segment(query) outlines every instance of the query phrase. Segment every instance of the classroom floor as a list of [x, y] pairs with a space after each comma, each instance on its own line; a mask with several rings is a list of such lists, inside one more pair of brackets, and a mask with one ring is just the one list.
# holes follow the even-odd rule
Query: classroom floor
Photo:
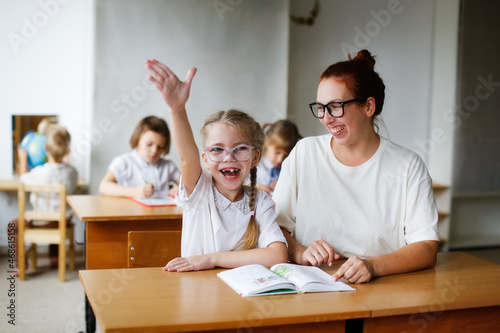
[[[65, 283], [58, 282], [58, 269], [50, 269], [47, 251], [48, 247], [40, 247], [37, 271], [28, 270], [24, 281], [16, 280], [15, 289], [15, 296], [9, 298], [8, 291], [10, 287], [7, 257], [3, 252], [0, 258], [0, 267], [2, 274], [0, 281], [1, 298], [0, 306], [3, 310], [0, 322], [0, 332], [70, 332], [74, 333], [85, 332], [84, 308], [84, 291], [78, 276], [78, 270], [84, 269], [84, 259], [82, 247], [77, 246], [75, 258], [76, 271], [67, 271]], [[11, 300], [15, 300], [15, 326], [9, 325], [6, 310]]]
[[[76, 270], [67, 272], [67, 281], [63, 283], [58, 282], [58, 273], [56, 269], [51, 270], [46, 252], [40, 254], [39, 270], [27, 272], [26, 281], [16, 281], [15, 292], [15, 297], [6, 297], [9, 289], [7, 256], [3, 253], [0, 257], [0, 268], [3, 273], [0, 284], [1, 293], [0, 302], [0, 308], [4, 309], [0, 325], [0, 332], [14, 333], [19, 332], [71, 332], [76, 333], [85, 331], [84, 308], [84, 291], [78, 276], [78, 269], [84, 269], [84, 259], [81, 247], [77, 247]], [[500, 265], [500, 248], [489, 248], [487, 249], [476, 249], [464, 250], [466, 252]], [[9, 325], [5, 310], [11, 299], [15, 299], [16, 311], [15, 326]], [[101, 332], [99, 326], [96, 332]]]

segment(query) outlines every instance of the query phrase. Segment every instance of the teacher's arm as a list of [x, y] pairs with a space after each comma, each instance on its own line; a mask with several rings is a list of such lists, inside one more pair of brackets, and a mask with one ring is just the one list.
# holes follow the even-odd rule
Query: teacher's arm
[[343, 278], [352, 283], [361, 283], [368, 282], [374, 277], [410, 272], [432, 267], [436, 264], [439, 241], [427, 240], [429, 241], [421, 241], [409, 244], [391, 253], [365, 259], [354, 256], [349, 258], [332, 277], [335, 280]]

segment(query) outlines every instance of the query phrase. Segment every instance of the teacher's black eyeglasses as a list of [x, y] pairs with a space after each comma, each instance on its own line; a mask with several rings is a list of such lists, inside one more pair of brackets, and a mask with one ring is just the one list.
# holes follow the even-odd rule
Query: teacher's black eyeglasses
[[357, 98], [345, 101], [339, 101], [331, 102], [325, 105], [317, 102], [312, 103], [308, 104], [315, 118], [323, 118], [325, 115], [325, 109], [327, 110], [331, 117], [338, 118], [342, 117], [344, 114], [344, 105], [353, 102], [366, 100], [369, 97], [360, 97], [362, 98]]

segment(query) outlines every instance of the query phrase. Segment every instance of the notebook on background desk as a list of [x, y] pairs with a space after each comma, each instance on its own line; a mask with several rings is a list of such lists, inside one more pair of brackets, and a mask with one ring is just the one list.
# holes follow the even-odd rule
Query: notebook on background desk
[[134, 197], [130, 197], [131, 200], [142, 205], [147, 207], [168, 206], [177, 206], [175, 198], [168, 196], [153, 196], [155, 197], [144, 198]]

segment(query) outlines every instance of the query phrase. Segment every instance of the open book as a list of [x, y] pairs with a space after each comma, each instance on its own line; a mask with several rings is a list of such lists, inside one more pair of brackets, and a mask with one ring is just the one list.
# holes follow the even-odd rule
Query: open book
[[150, 207], [159, 206], [176, 206], [176, 199], [166, 195], [161, 195], [163, 196], [156, 196], [145, 198], [134, 197], [130, 197], [130, 199], [144, 206]]
[[335, 282], [331, 280], [331, 276], [319, 268], [312, 266], [304, 266], [293, 264], [283, 263], [272, 266], [270, 269], [262, 265], [248, 265], [232, 269], [218, 273], [218, 276], [243, 297], [277, 294], [334, 291], [349, 291], [355, 289], [340, 281]]

